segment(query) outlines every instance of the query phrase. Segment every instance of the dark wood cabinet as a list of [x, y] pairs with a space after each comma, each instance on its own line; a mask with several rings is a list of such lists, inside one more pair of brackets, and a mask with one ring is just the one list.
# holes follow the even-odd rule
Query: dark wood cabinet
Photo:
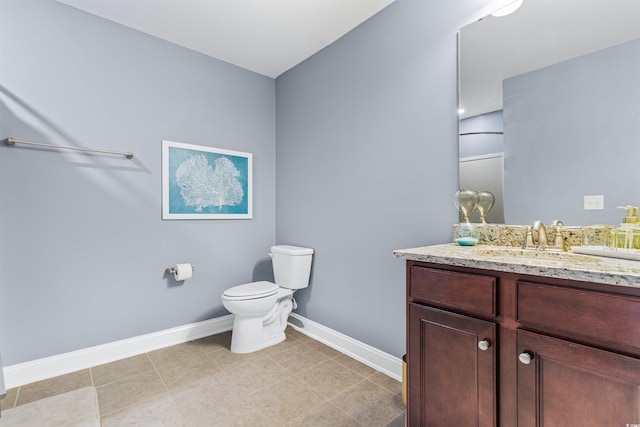
[[495, 351], [496, 339], [496, 324], [466, 316], [412, 303], [409, 307], [411, 328], [415, 332], [410, 338], [408, 358], [409, 392], [410, 407], [414, 409], [410, 413], [410, 425], [431, 426], [494, 426], [496, 405], [495, 378], [496, 355]]
[[407, 418], [409, 427], [469, 426], [538, 427], [574, 426], [589, 427], [640, 425], [640, 288], [607, 285], [427, 263], [408, 260], [407, 265], [407, 378], [408, 385]]
[[517, 367], [518, 389], [518, 427], [586, 426], [625, 426], [639, 423], [640, 409], [640, 359], [630, 357], [526, 331], [518, 331], [518, 350], [521, 360]]

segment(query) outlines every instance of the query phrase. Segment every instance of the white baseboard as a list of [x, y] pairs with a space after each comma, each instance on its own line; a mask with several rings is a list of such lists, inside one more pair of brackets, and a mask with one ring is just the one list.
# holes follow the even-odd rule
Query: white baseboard
[[397, 380], [402, 382], [402, 359], [398, 358], [329, 328], [305, 318], [293, 312], [289, 318], [289, 325], [300, 332], [337, 350], [379, 371], [384, 373]]
[[228, 315], [182, 326], [161, 331], [62, 354], [4, 367], [5, 384], [8, 389], [103, 364], [166, 347], [231, 330], [233, 325], [233, 315]]
[[[208, 336], [231, 330], [233, 326], [233, 314], [220, 317], [114, 342], [53, 356], [4, 367], [5, 384], [7, 389], [14, 388], [19, 386], [107, 363]], [[402, 377], [402, 360], [303, 317], [293, 312], [288, 323], [298, 331], [356, 359], [363, 363], [400, 381]]]

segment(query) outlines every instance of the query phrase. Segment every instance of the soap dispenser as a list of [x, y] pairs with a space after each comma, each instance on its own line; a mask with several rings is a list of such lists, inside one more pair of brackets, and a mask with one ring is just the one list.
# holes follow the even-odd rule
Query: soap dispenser
[[616, 208], [626, 210], [627, 215], [624, 217], [620, 227], [613, 229], [611, 233], [611, 245], [613, 248], [626, 249], [640, 249], [640, 220], [638, 217], [638, 207], [629, 205], [627, 206], [619, 206]]

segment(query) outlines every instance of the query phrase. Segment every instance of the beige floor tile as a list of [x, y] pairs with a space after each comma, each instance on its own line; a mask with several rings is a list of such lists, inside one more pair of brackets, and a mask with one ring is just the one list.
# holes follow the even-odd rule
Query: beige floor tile
[[381, 372], [375, 372], [372, 376], [368, 377], [369, 380], [379, 385], [389, 391], [395, 394], [402, 394], [402, 382], [395, 379]]
[[156, 427], [188, 427], [189, 425], [171, 396], [167, 394], [158, 399], [151, 399], [140, 404], [105, 416], [101, 418], [101, 423], [102, 427], [147, 427], [151, 426]]
[[267, 357], [263, 352], [257, 352], [246, 354], [237, 354], [233, 353], [229, 350], [224, 350], [222, 351], [216, 351], [212, 353], [206, 353], [208, 357], [210, 357], [219, 368], [223, 370], [233, 370], [243, 365], [254, 361], [263, 359]]
[[254, 391], [251, 386], [246, 386], [235, 383], [227, 372], [222, 372], [217, 375], [206, 378], [188, 387], [171, 390], [171, 394], [178, 405], [181, 406], [191, 401], [200, 402], [207, 405], [209, 401], [215, 402], [229, 400], [238, 400], [246, 399]]
[[329, 402], [326, 402], [321, 405], [316, 407], [309, 411], [302, 414], [287, 424], [287, 427], [361, 427], [361, 425], [338, 408]]
[[341, 355], [336, 356], [333, 360], [347, 367], [363, 377], [367, 378], [378, 372], [374, 369], [366, 365], [351, 357], [344, 354], [339, 354]]
[[283, 425], [289, 421], [294, 419], [300, 413], [311, 409], [321, 404], [324, 400], [321, 396], [314, 392], [307, 384], [300, 380], [295, 378], [288, 378], [288, 379], [264, 388], [252, 394], [252, 399], [255, 405], [259, 408], [277, 425]]
[[195, 342], [188, 342], [181, 344], [172, 346], [149, 352], [148, 355], [156, 369], [160, 370], [165, 369], [171, 369], [183, 365], [187, 365], [199, 362], [207, 359], [207, 357], [200, 347]]
[[361, 424], [370, 427], [384, 427], [397, 417], [404, 411], [404, 407], [402, 403], [401, 396], [394, 394], [368, 380], [364, 380], [353, 387], [331, 399], [330, 402], [341, 409]]
[[86, 387], [92, 386], [91, 374], [89, 369], [79, 371], [75, 372], [45, 380], [21, 386], [17, 397], [16, 406], [22, 405], [27, 403], [75, 390]]
[[234, 426], [262, 426], [269, 427], [273, 425], [263, 412], [253, 404], [249, 396], [251, 388], [233, 383], [228, 373], [224, 372], [209, 379], [191, 387], [172, 392], [173, 397], [186, 420], [193, 426], [221, 427]]
[[294, 374], [298, 373], [304, 370], [329, 360], [329, 357], [315, 350], [309, 346], [303, 343], [295, 344], [286, 351], [272, 355], [271, 358]]
[[277, 425], [272, 423], [257, 407], [253, 406], [246, 407], [241, 405], [234, 405], [226, 407], [221, 418], [221, 422], [214, 425], [217, 427], [245, 427], [249, 426], [262, 427], [277, 427]]
[[291, 378], [292, 374], [287, 370], [268, 357], [238, 365], [237, 369], [230, 369], [225, 371], [229, 376], [232, 381], [240, 386], [252, 387], [253, 390], [256, 391], [280, 381]]
[[158, 372], [166, 386], [170, 391], [179, 388], [183, 388], [218, 374], [222, 371], [216, 366], [212, 360], [205, 358], [202, 360], [198, 360], [194, 362], [187, 364], [168, 366], [162, 368], [158, 368]]
[[275, 345], [266, 348], [260, 351], [264, 354], [271, 357], [276, 357], [281, 354], [287, 353], [300, 346], [304, 343], [298, 340], [287, 337], [284, 341]]
[[6, 394], [5, 398], [0, 400], [0, 411], [9, 409], [15, 407], [17, 397], [19, 388], [17, 387], [7, 390], [6, 389]]
[[158, 373], [169, 390], [187, 386], [191, 383], [196, 382], [220, 372], [220, 369], [211, 358], [207, 356], [197, 344], [191, 342], [162, 349], [149, 353], [149, 355]]
[[406, 425], [406, 411], [405, 413], [404, 411], [388, 424], [384, 427], [405, 427]]
[[267, 427], [334, 426], [400, 427], [404, 425], [404, 407], [401, 401], [401, 383], [290, 328], [284, 342], [260, 351], [245, 355], [230, 353], [230, 332], [205, 338], [71, 374], [9, 390], [7, 400], [2, 402], [2, 409], [17, 401], [18, 405], [91, 385], [92, 379], [96, 386], [103, 426], [193, 426], [198, 427], [237, 426]]
[[161, 379], [155, 371], [148, 371], [141, 374], [123, 379], [97, 388], [99, 406], [101, 415], [105, 416], [114, 412], [137, 405], [148, 399], [160, 397], [168, 392]]
[[291, 339], [296, 340], [300, 342], [307, 342], [312, 341], [312, 338], [302, 333], [291, 327], [287, 327], [285, 334], [287, 335], [287, 339]]
[[97, 387], [113, 382], [117, 381], [149, 371], [153, 371], [154, 367], [146, 353], [113, 362], [101, 365], [91, 368], [94, 386]]
[[324, 362], [299, 373], [296, 376], [304, 381], [317, 393], [326, 398], [330, 398], [354, 385], [364, 380], [363, 378], [350, 369], [332, 360], [328, 360]]
[[309, 340], [306, 344], [307, 345], [319, 352], [331, 358], [335, 357], [341, 354], [341, 353], [333, 348], [326, 345], [318, 341], [313, 340]]
[[215, 352], [221, 350], [229, 350], [231, 342], [231, 331], [229, 331], [214, 335], [213, 335], [199, 339], [194, 341], [197, 345], [205, 351], [210, 352]]

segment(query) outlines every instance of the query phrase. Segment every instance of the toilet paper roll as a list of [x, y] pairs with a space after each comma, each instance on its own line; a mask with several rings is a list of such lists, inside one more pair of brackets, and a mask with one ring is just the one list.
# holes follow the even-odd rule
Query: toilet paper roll
[[191, 263], [181, 263], [176, 265], [174, 268], [174, 277], [176, 281], [183, 281], [192, 278], [192, 274], [193, 270]]

